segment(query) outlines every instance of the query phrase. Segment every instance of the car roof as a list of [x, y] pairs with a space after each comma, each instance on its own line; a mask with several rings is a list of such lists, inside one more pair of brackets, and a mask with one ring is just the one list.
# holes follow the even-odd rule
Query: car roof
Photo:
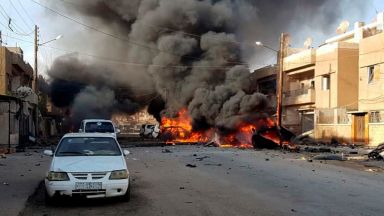
[[87, 122], [113, 122], [111, 120], [101, 119], [85, 119], [82, 121]]
[[113, 134], [107, 133], [68, 133], [64, 135], [63, 138], [72, 137], [99, 137], [114, 138], [115, 140], [115, 136]]

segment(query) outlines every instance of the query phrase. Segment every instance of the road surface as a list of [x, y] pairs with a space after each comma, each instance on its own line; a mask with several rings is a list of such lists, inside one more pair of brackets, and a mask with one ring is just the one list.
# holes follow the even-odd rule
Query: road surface
[[[325, 162], [315, 161], [311, 163], [303, 160], [301, 154], [283, 153], [279, 151], [263, 151], [228, 149], [212, 148], [196, 146], [167, 147], [172, 153], [162, 153], [163, 147], [141, 148], [132, 148], [127, 160], [132, 178], [132, 200], [128, 203], [115, 200], [65, 200], [57, 206], [50, 207], [44, 206], [42, 185], [30, 198], [28, 204], [20, 215], [64, 215], [161, 215], [173, 216], [181, 215], [306, 215], [344, 215], [348, 216], [361, 215], [384, 215], [383, 199], [384, 195], [384, 174], [380, 172], [374, 172], [333, 165]], [[196, 165], [196, 167], [188, 167], [187, 164]]]

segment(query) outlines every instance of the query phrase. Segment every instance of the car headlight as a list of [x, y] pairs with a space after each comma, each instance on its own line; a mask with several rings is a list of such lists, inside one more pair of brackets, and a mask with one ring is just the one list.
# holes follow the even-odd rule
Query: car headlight
[[54, 172], [52, 171], [48, 173], [47, 179], [50, 181], [69, 181], [69, 178], [67, 173], [65, 172]]
[[126, 170], [114, 170], [116, 171], [112, 171], [110, 176], [109, 178], [110, 180], [123, 179], [127, 179], [129, 175], [129, 172]]

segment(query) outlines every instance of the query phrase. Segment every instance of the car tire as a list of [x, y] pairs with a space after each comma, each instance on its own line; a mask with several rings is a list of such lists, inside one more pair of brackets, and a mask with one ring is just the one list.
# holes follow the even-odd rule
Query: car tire
[[47, 192], [46, 188], [44, 186], [44, 201], [47, 206], [51, 206], [56, 204], [57, 202], [57, 198], [56, 196], [50, 197], [48, 193]]
[[131, 194], [130, 187], [131, 189], [130, 183], [129, 185], [126, 192], [122, 197], [122, 201], [127, 202], [129, 202], [131, 198]]

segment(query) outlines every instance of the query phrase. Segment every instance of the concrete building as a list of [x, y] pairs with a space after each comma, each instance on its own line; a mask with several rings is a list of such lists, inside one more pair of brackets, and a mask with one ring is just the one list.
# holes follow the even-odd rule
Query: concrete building
[[359, 59], [359, 99], [358, 104], [360, 113], [356, 118], [354, 126], [355, 128], [355, 137], [360, 138], [367, 144], [375, 146], [384, 143], [384, 76], [382, 75], [384, 70], [384, 12], [378, 14], [376, 22], [374, 22], [366, 26], [364, 26], [363, 37], [360, 42]]
[[316, 104], [315, 137], [324, 141], [329, 141], [334, 138], [340, 142], [351, 142], [352, 131], [351, 129], [352, 125], [350, 112], [358, 110], [358, 77], [359, 45], [352, 41], [348, 42], [342, 41], [336, 41], [320, 46], [317, 50], [316, 55], [315, 78]]
[[33, 70], [31, 66], [23, 60], [23, 51], [17, 47], [0, 47], [0, 124], [2, 128], [0, 132], [0, 151], [8, 150], [17, 146], [21, 146], [27, 143], [30, 137], [35, 137], [35, 124], [37, 104], [38, 102], [37, 95], [32, 91], [33, 74]]
[[275, 110], [276, 106], [276, 82], [277, 72], [278, 68], [277, 65], [271, 65], [269, 66], [268, 66], [257, 69], [250, 75], [250, 79], [253, 85], [252, 86], [252, 91], [259, 92], [265, 94], [268, 98], [270, 102], [269, 106], [270, 106], [271, 109]]
[[288, 49], [288, 53], [293, 53], [285, 56], [283, 60], [284, 64], [283, 69], [283, 97], [282, 101], [283, 105], [282, 116], [282, 125], [296, 134], [299, 134], [313, 129], [315, 102], [315, 73], [316, 53], [316, 49], [295, 49], [295, 53]]
[[[381, 42], [384, 41], [384, 12], [377, 14], [376, 21], [366, 25], [361, 22], [355, 23], [354, 29], [341, 34], [330, 39], [326, 40], [325, 44], [316, 49], [316, 56], [314, 62], [314, 88], [316, 92], [314, 106], [315, 107], [314, 136], [317, 140], [329, 141], [332, 139], [342, 142], [375, 146], [384, 142], [384, 99], [383, 94], [384, 86], [384, 82], [381, 76], [381, 72], [384, 68], [384, 44]], [[289, 55], [286, 59], [293, 59]], [[301, 61], [305, 62], [307, 62], [302, 57]], [[301, 111], [297, 109], [299, 115]], [[288, 85], [291, 85], [288, 80]]]

